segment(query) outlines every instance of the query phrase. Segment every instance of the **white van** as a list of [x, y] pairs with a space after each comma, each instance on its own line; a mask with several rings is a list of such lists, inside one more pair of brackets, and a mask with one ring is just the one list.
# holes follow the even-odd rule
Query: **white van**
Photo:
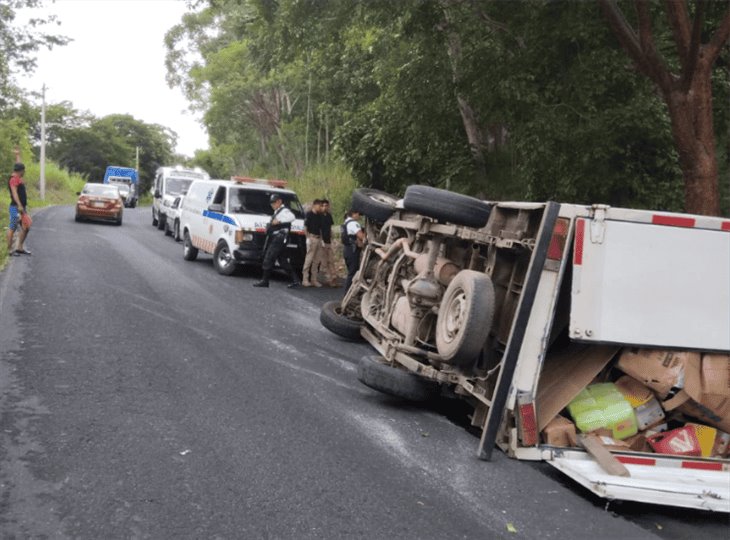
[[191, 170], [178, 165], [173, 167], [167, 166], [158, 168], [151, 188], [151, 192], [153, 196], [152, 213], [152, 225], [161, 230], [165, 230], [166, 220], [167, 220], [166, 209], [171, 206], [176, 198], [185, 194], [190, 185], [194, 180], [209, 179], [208, 173], [198, 167]]
[[234, 177], [230, 180], [197, 180], [192, 183], [182, 203], [180, 226], [184, 248], [184, 260], [194, 261], [200, 251], [213, 255], [213, 264], [218, 272], [230, 276], [238, 263], [251, 263], [260, 265], [263, 261], [267, 226], [273, 213], [269, 197], [274, 193], [281, 195], [284, 203], [294, 214], [296, 218], [292, 224], [287, 247], [287, 254], [295, 271], [301, 273], [306, 253], [306, 240], [304, 232], [304, 212], [295, 192], [284, 188], [286, 182], [282, 180], [272, 180], [243, 177]]
[[[354, 193], [353, 205], [367, 217], [368, 243], [362, 254], [360, 269], [344, 299], [323, 305], [320, 320], [327, 329], [346, 339], [364, 338], [377, 352], [360, 360], [358, 380], [379, 391], [414, 401], [426, 400], [443, 393], [461, 397], [473, 406], [472, 424], [482, 430], [478, 456], [488, 461], [495, 445], [517, 459], [546, 461], [601, 497], [730, 512], [730, 463], [727, 445], [730, 428], [730, 219], [575, 204], [487, 202], [426, 186], [409, 186], [403, 200], [390, 204], [382, 194]], [[629, 446], [623, 438], [576, 434], [575, 424], [558, 415], [592, 382], [612, 384], [627, 376], [655, 393], [656, 411], [682, 427], [646, 425]], [[689, 445], [658, 449], [646, 443], [692, 424], [712, 437], [702, 449]], [[547, 427], [560, 419], [565, 441], [551, 438]]]

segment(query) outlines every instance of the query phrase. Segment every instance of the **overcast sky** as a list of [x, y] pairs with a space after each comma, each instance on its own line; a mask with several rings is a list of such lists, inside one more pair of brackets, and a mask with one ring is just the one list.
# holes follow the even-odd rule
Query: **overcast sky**
[[43, 83], [47, 85], [46, 102], [53, 103], [69, 100], [77, 110], [87, 110], [98, 117], [116, 113], [128, 114], [146, 123], [156, 123], [173, 129], [178, 135], [177, 152], [192, 156], [195, 150], [208, 148], [207, 134], [193, 114], [187, 111], [187, 102], [180, 91], [166, 86], [164, 61], [165, 51], [163, 40], [166, 31], [179, 22], [186, 9], [184, 0], [57, 0], [54, 4], [47, 0], [43, 8], [23, 11], [21, 16], [55, 13], [62, 24], [51, 31], [74, 39], [68, 45], [40, 51], [38, 55], [38, 68], [32, 75], [19, 77], [17, 82], [26, 89], [40, 92]]

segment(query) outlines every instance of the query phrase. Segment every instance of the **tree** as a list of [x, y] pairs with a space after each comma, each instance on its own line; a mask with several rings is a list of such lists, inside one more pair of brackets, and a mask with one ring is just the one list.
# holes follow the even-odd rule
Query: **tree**
[[13, 72], [17, 70], [26, 71], [32, 71], [36, 65], [35, 52], [42, 47], [50, 47], [67, 44], [68, 39], [62, 36], [50, 34], [40, 30], [46, 24], [55, 22], [55, 15], [48, 18], [30, 17], [26, 27], [20, 27], [15, 20], [19, 9], [38, 8], [43, 4], [43, 0], [5, 0], [0, 7], [0, 108], [7, 106], [10, 98], [19, 96], [16, 90], [11, 83]]
[[666, 0], [664, 9], [670, 26], [678, 60], [674, 65], [662, 53], [654, 35], [651, 5], [644, 0], [634, 0], [637, 21], [635, 29], [629, 22], [615, 0], [599, 0], [605, 15], [619, 42], [632, 59], [638, 71], [650, 79], [656, 86], [667, 106], [671, 120], [672, 132], [684, 178], [685, 192], [685, 210], [693, 214], [720, 215], [720, 205], [712, 99], [712, 80], [713, 66], [730, 36], [730, 9], [725, 2], [719, 4], [724, 10], [719, 24], [712, 34], [706, 31], [705, 24], [708, 9], [717, 6], [704, 0], [696, 0], [693, 19], [686, 0]]
[[49, 144], [49, 156], [71, 171], [84, 175], [90, 181], [101, 181], [107, 166], [111, 165], [128, 166], [135, 166], [135, 148], [140, 147], [140, 178], [141, 190], [148, 189], [157, 167], [171, 163], [172, 151], [176, 135], [169, 129], [156, 124], [147, 124], [128, 115], [110, 115], [99, 119], [94, 119], [84, 126], [74, 126], [61, 130], [57, 139], [53, 144]]

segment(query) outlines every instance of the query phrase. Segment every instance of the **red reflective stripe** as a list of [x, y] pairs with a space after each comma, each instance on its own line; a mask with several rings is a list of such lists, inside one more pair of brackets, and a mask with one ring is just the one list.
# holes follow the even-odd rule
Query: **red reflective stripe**
[[687, 469], [709, 470], [714, 471], [723, 471], [723, 464], [721, 463], [698, 462], [694, 461], [684, 461], [681, 463], [681, 467]]
[[721, 229], [725, 231], [730, 231], [730, 221], [726, 221], [728, 222], [723, 222], [721, 226]]
[[583, 255], [583, 246], [585, 230], [585, 219], [578, 219], [576, 225], [576, 231], [574, 253], [574, 265], [582, 265]]
[[695, 227], [696, 222], [694, 218], [681, 217], [675, 216], [653, 215], [652, 220], [652, 224], [663, 225], [692, 228]]
[[650, 458], [646, 458], [623, 456], [615, 456], [617, 460], [623, 463], [628, 464], [642, 465], [655, 466], [656, 464], [656, 459]]

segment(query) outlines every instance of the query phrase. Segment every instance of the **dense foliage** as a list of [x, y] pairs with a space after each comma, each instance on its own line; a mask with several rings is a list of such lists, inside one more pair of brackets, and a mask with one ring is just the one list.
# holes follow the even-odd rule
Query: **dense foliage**
[[[614, 35], [596, 2], [560, 2], [525, 0], [519, 3], [479, 0], [218, 0], [194, 2], [195, 9], [167, 34], [169, 82], [183, 88], [196, 109], [203, 111], [213, 145], [206, 157], [224, 172], [261, 170], [295, 177], [312, 164], [344, 159], [360, 183], [399, 193], [412, 182], [445, 186], [490, 198], [547, 199], [683, 210], [683, 182], [667, 108], [649, 80], [639, 75]], [[720, 174], [727, 174], [728, 119], [730, 115], [729, 53], [726, 47], [715, 65], [712, 79]], [[650, 3], [656, 42], [671, 63], [673, 45], [660, 2]], [[707, 36], [723, 17], [726, 3], [711, 3], [704, 17]], [[625, 12], [631, 13], [629, 2], [622, 2]]]

